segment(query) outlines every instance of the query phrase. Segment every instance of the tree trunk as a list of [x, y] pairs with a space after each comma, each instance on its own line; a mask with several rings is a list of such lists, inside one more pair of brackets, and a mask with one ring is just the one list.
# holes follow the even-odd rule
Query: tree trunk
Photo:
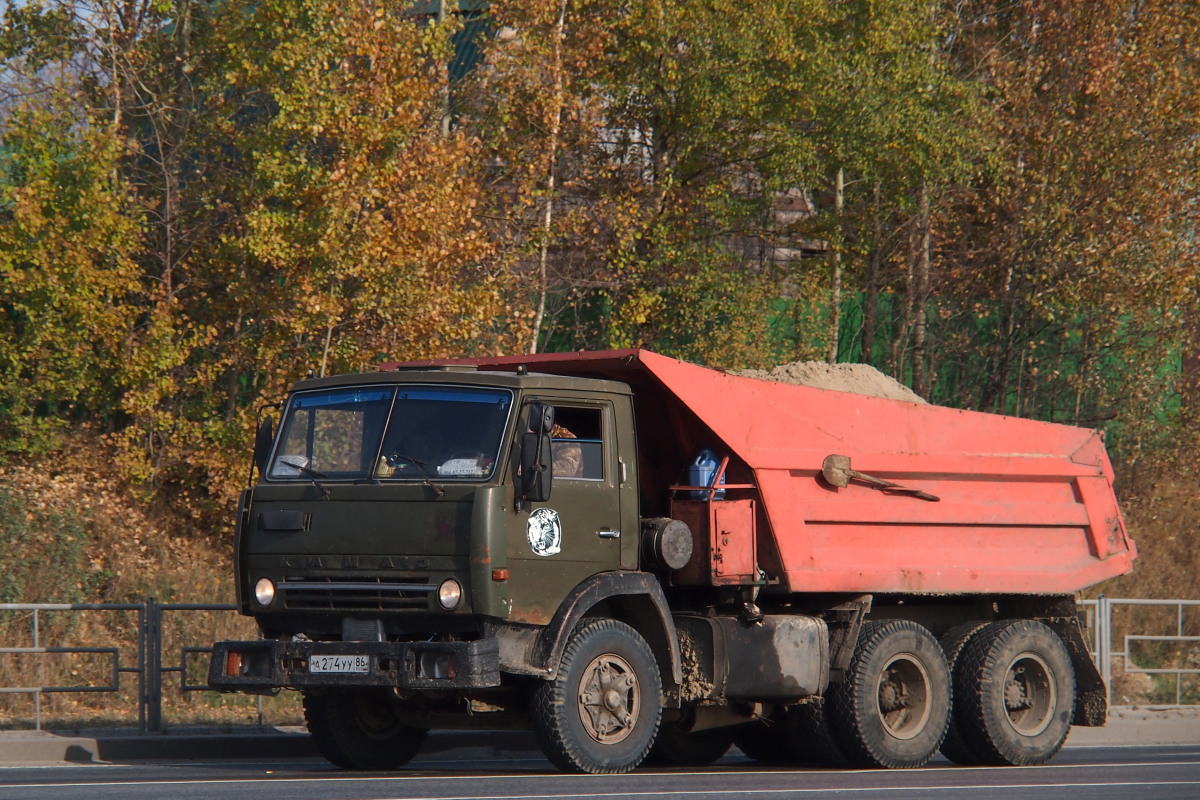
[[926, 333], [927, 319], [926, 308], [929, 291], [929, 280], [931, 256], [931, 218], [928, 185], [924, 184], [921, 189], [919, 205], [918, 242], [912, 286], [914, 314], [913, 331], [913, 391], [923, 397], [929, 396], [930, 384], [926, 354]]
[[335, 326], [331, 321], [326, 327], [322, 351], [319, 377], [325, 377], [326, 373], [329, 350], [330, 350], [332, 333]]
[[564, 79], [562, 61], [562, 50], [565, 32], [565, 18], [569, 0], [561, 0], [555, 30], [553, 69], [554, 91], [552, 100], [553, 106], [550, 116], [550, 137], [546, 171], [546, 193], [542, 226], [542, 239], [539, 250], [539, 269], [538, 274], [539, 292], [529, 351], [531, 355], [539, 352], [539, 340], [545, 317], [549, 284], [548, 273], [548, 254], [552, 230], [557, 158], [564, 102]]
[[912, 325], [915, 263], [915, 247], [913, 241], [913, 233], [910, 229], [906, 237], [908, 248], [905, 261], [906, 268], [904, 301], [901, 307], [899, 324], [891, 343], [891, 373], [898, 380], [905, 381], [910, 330]]
[[877, 308], [879, 289], [879, 277], [883, 252], [882, 241], [883, 236], [880, 212], [880, 187], [877, 181], [873, 189], [872, 228], [873, 233], [872, 248], [868, 258], [868, 269], [866, 281], [863, 315], [862, 351], [861, 362], [874, 365], [873, 352], [877, 318]]
[[[451, 116], [452, 112], [451, 99], [450, 60], [446, 60], [443, 71], [444, 86], [442, 92], [442, 113], [440, 123], [440, 131], [443, 138], [449, 137], [451, 126]], [[447, 18], [446, 5], [446, 0], [438, 0], [437, 17], [437, 23], [440, 28], [444, 24]]]
[[1011, 374], [1011, 364], [1014, 344], [1017, 295], [1016, 282], [1016, 263], [1017, 255], [1015, 250], [1006, 267], [1000, 302], [997, 336], [993, 349], [993, 355], [987, 383], [980, 399], [980, 410], [993, 410], [1001, 413], [1005, 412], [1007, 390]]
[[835, 364], [838, 360], [840, 329], [840, 311], [842, 288], [842, 249], [844, 238], [841, 233], [844, 204], [844, 169], [838, 168], [835, 179], [835, 214], [838, 231], [834, 248], [832, 263], [831, 290], [831, 301], [827, 359], [829, 364]]

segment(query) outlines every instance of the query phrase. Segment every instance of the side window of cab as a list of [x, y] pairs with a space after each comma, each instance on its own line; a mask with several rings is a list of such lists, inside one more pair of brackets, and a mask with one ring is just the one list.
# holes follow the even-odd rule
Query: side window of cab
[[602, 411], [598, 408], [574, 407], [555, 403], [556, 422], [550, 433], [552, 449], [554, 479], [583, 480], [604, 480]]

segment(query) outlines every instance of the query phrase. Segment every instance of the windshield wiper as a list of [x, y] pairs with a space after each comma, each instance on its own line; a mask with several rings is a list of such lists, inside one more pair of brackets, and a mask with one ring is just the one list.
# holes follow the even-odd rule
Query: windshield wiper
[[[315, 487], [320, 490], [324, 499], [329, 500], [329, 492], [323, 485], [319, 483], [318, 479], [326, 479], [326, 475], [309, 467], [310, 459], [304, 456], [296, 455], [283, 455], [277, 461], [278, 466], [294, 470], [300, 474], [308, 476]], [[290, 477], [285, 475], [275, 477]]]
[[328, 500], [330, 496], [328, 489], [318, 482], [318, 479], [324, 479], [328, 476], [321, 472], [312, 469], [307, 466], [294, 463], [290, 463], [287, 465], [297, 470], [309, 477], [313, 485], [321, 491], [323, 499]]
[[433, 475], [425, 466], [425, 462], [401, 452], [393, 452], [384, 457], [384, 462], [393, 469], [404, 469], [410, 464], [415, 464], [417, 469], [421, 470], [421, 475], [425, 476], [421, 483], [433, 490], [433, 494], [440, 498], [445, 494], [445, 490], [433, 482]]
[[437, 497], [442, 497], [445, 493], [441, 487], [434, 483], [432, 474], [427, 469], [426, 462], [403, 453], [394, 452], [384, 457], [385, 463], [393, 469], [403, 469], [409, 463], [416, 465], [423, 475], [423, 484], [431, 488]]

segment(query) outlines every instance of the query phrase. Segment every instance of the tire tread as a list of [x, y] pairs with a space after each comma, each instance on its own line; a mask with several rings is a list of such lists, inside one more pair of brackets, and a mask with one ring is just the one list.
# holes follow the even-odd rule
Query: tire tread
[[[1075, 686], [1074, 673], [1066, 647], [1049, 626], [1035, 620], [1021, 619], [1001, 621], [989, 624], [967, 644], [961, 655], [961, 672], [956, 687], [961, 696], [960, 731], [969, 749], [980, 757], [981, 763], [994, 766], [1032, 766], [1046, 763], [1061, 749], [1069, 732]], [[988, 677], [1000, 669], [1007, 669], [1007, 664], [1000, 664], [1000, 654], [1014, 638], [1030, 636], [1043, 639], [1047, 645], [1060, 650], [1058, 656], [1064, 659], [1069, 676], [1064, 676], [1064, 683], [1068, 686], [1072, 704], [1066, 715], [1067, 724], [1057, 741], [1037, 752], [1020, 752], [1013, 742], [1007, 741], [1007, 721], [997, 718], [989, 701]]]
[[[661, 681], [652, 651], [638, 632], [625, 623], [611, 618], [593, 618], [582, 621], [573, 632], [564, 650], [556, 677], [537, 685], [531, 700], [531, 719], [534, 735], [548, 760], [561, 770], [574, 773], [619, 774], [631, 771], [644, 761], [655, 742], [660, 718]], [[620, 636], [650, 667], [644, 677], [650, 681], [646, 694], [653, 702], [643, 707], [643, 713], [652, 714], [651, 729], [643, 745], [631, 757], [619, 762], [605, 763], [589, 754], [567, 732], [562, 714], [575, 713], [577, 699], [567, 677], [581, 650], [594, 638], [611, 633]], [[644, 729], [638, 736], [647, 736]]]
[[955, 690], [947, 732], [940, 749], [944, 757], [957, 764], [967, 766], [984, 764], [983, 758], [973, 750], [961, 733], [961, 726], [958, 720], [960, 706], [956, 683], [962, 651], [972, 638], [989, 624], [984, 621], [972, 621], [953, 627], [943, 635], [940, 641], [950, 669], [951, 680]]
[[[931, 633], [921, 625], [905, 620], [875, 620], [863, 624], [843, 682], [834, 686], [830, 693], [829, 719], [836, 743], [852, 764], [863, 767], [912, 768], [923, 766], [935, 755], [944, 737], [950, 714], [950, 678], [940, 646]], [[870, 663], [891, 638], [900, 635], [915, 635], [929, 649], [930, 693], [934, 692], [940, 682], [945, 698], [940, 720], [932, 717], [929, 724], [937, 726], [931, 740], [932, 746], [921, 752], [906, 756], [888, 752], [876, 738], [872, 721], [865, 716], [867, 702], [863, 693], [875, 692], [877, 676], [862, 674], [863, 663]]]

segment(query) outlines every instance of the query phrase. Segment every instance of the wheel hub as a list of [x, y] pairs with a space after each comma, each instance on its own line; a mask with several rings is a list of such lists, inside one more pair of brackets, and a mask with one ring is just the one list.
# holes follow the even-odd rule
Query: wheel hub
[[887, 713], [901, 709], [905, 706], [903, 695], [904, 690], [902, 684], [898, 683], [892, 670], [885, 682], [881, 687], [879, 697], [881, 710]]
[[583, 672], [578, 699], [579, 716], [588, 735], [601, 744], [615, 744], [625, 739], [632, 731], [640, 710], [640, 701], [637, 678], [630, 664], [623, 658], [615, 654], [604, 654], [592, 660]]
[[366, 736], [377, 739], [387, 739], [393, 736], [401, 727], [398, 719], [390, 707], [384, 703], [380, 703], [375, 697], [359, 693], [354, 696], [352, 702], [353, 712], [359, 728]]
[[1044, 659], [1034, 652], [1025, 652], [1013, 659], [1005, 673], [1004, 694], [1005, 711], [1014, 729], [1023, 736], [1037, 736], [1048, 728], [1053, 720], [1055, 710], [1058, 706], [1057, 691], [1052, 671]]
[[1006, 682], [1005, 693], [1005, 698], [1006, 706], [1010, 711], [1023, 709], [1028, 707], [1028, 701], [1023, 683], [1018, 679], [1020, 670], [1014, 670]]
[[881, 674], [877, 690], [878, 715], [883, 727], [889, 735], [902, 740], [912, 739], [920, 734], [928, 722], [932, 709], [930, 690], [930, 678], [921, 661], [915, 655], [904, 653], [898, 655], [888, 662]]

